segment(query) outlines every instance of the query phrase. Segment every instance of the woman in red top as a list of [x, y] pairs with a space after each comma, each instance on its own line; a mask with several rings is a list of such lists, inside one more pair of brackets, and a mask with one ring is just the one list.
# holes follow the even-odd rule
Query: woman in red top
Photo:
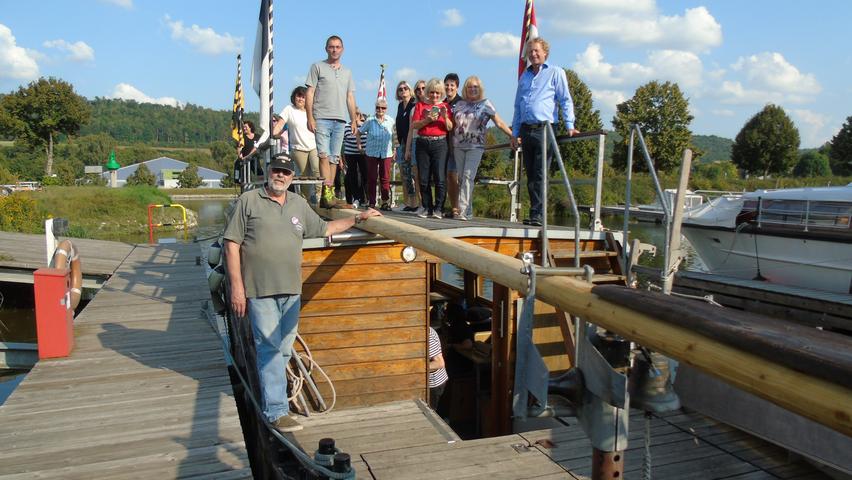
[[[446, 192], [446, 165], [448, 150], [447, 133], [453, 129], [451, 106], [442, 101], [445, 96], [443, 83], [438, 78], [433, 78], [426, 85], [426, 101], [417, 102], [412, 117], [411, 128], [417, 131], [418, 135], [416, 139], [416, 161], [419, 173], [419, 179], [421, 190], [421, 206], [416, 214], [423, 218], [430, 217], [442, 219], [441, 210]], [[409, 149], [406, 153], [406, 158], [410, 158], [411, 153]], [[431, 189], [433, 185], [435, 189], [434, 200]]]

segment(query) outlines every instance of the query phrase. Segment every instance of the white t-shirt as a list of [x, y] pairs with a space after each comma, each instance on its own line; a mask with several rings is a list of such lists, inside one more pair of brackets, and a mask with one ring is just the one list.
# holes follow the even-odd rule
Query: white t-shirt
[[311, 151], [317, 148], [314, 134], [307, 128], [307, 122], [306, 111], [296, 109], [292, 104], [287, 106], [281, 111], [280, 115], [287, 126], [289, 138], [290, 148], [301, 151]]

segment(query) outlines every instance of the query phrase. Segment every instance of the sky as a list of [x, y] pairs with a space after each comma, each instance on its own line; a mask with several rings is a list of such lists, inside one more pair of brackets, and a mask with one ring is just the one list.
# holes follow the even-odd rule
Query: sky
[[[807, 4], [785, 0], [534, 0], [540, 35], [551, 43], [550, 63], [575, 70], [590, 88], [605, 127], [609, 129], [616, 105], [632, 97], [637, 87], [653, 80], [677, 82], [690, 103], [693, 133], [734, 138], [746, 121], [770, 102], [783, 107], [799, 129], [803, 148], [819, 146], [835, 135], [852, 112], [852, 32], [852, 1], [824, 0]], [[249, 82], [260, 0], [44, 0], [34, 3], [0, 0], [0, 92], [10, 92], [41, 76], [53, 76], [72, 83], [78, 93], [86, 97], [120, 98], [173, 105], [193, 104], [226, 111], [231, 109], [236, 73], [236, 54], [243, 53], [242, 69], [247, 109], [256, 112], [260, 104]], [[275, 109], [280, 111], [289, 101], [290, 90], [303, 83], [310, 64], [325, 58], [324, 41], [331, 34], [344, 39], [343, 63], [353, 70], [358, 106], [370, 113], [379, 81], [380, 64], [385, 64], [389, 94], [400, 80], [430, 79], [455, 71], [462, 79], [477, 74], [503, 120], [511, 121], [517, 77], [517, 62], [524, 0], [473, 0], [404, 2], [367, 0], [360, 2], [274, 0]]]

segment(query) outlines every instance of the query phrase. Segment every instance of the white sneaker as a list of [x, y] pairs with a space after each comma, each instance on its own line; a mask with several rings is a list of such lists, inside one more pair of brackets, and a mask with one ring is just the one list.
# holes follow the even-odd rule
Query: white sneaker
[[421, 207], [414, 213], [419, 217], [422, 218], [427, 218], [428, 216], [427, 210], [425, 208]]
[[443, 217], [440, 211], [436, 211], [432, 213], [431, 217], [437, 219], [443, 219]]
[[357, 200], [353, 200], [352, 204], [352, 208], [354, 209], [358, 209], [359, 207], [359, 202]]
[[457, 214], [455, 217], [455, 219], [463, 221], [468, 221], [468, 219], [465, 215], [461, 214]]

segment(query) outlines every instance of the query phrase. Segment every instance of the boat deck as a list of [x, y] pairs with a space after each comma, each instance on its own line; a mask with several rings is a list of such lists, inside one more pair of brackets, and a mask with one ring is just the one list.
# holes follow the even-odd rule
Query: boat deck
[[[591, 473], [591, 445], [574, 418], [565, 418], [552, 422], [554, 427], [498, 437], [462, 441], [420, 402], [406, 401], [378, 406], [336, 411], [329, 414], [299, 419], [305, 428], [293, 437], [311, 455], [322, 437], [333, 437], [339, 450], [351, 455], [358, 478], [380, 480], [409, 480], [439, 478], [456, 479], [586, 479]], [[699, 479], [704, 480], [727, 479], [743, 480], [774, 479], [820, 480], [831, 478], [782, 449], [698, 414], [679, 411], [652, 417], [650, 423], [652, 478], [659, 480]], [[640, 412], [631, 416], [629, 443], [625, 456], [625, 478], [641, 477], [645, 453], [644, 436], [645, 418]]]
[[99, 258], [123, 258], [114, 274], [75, 321], [75, 346], [69, 358], [39, 361], [0, 409], [0, 479], [33, 478], [251, 478], [244, 441], [219, 338], [202, 313], [202, 303], [210, 298], [203, 266], [195, 264], [200, 251], [197, 245], [130, 246], [103, 242]]

